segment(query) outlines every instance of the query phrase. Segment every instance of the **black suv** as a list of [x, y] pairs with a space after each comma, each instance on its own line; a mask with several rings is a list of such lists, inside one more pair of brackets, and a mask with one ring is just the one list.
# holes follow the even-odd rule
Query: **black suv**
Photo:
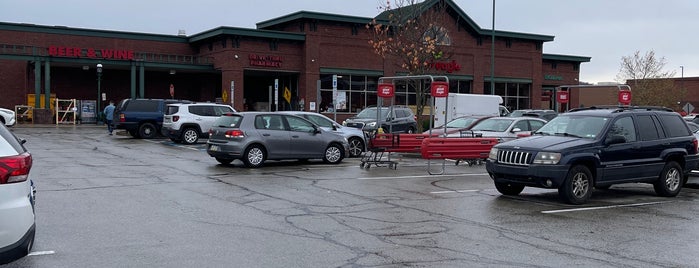
[[166, 105], [174, 103], [193, 103], [186, 100], [162, 99], [125, 99], [118, 103], [115, 109], [114, 118], [113, 122], [116, 129], [123, 129], [128, 131], [130, 135], [136, 138], [143, 138], [148, 139], [156, 137], [160, 133]]
[[558, 114], [556, 111], [552, 110], [548, 110], [528, 109], [524, 109], [522, 110], [516, 110], [509, 114], [507, 115], [510, 117], [532, 117], [544, 119], [544, 120], [549, 121], [557, 116]]
[[376, 131], [380, 127], [387, 133], [414, 133], [417, 129], [417, 123], [416, 118], [411, 109], [406, 106], [397, 106], [382, 107], [370, 107], [363, 110], [355, 116], [347, 119], [342, 124], [346, 126], [358, 128], [364, 130], [365, 133], [370, 133]]
[[486, 168], [498, 191], [505, 195], [519, 195], [525, 186], [557, 189], [561, 199], [570, 204], [583, 204], [590, 198], [593, 188], [606, 189], [615, 184], [641, 182], [653, 184], [657, 195], [671, 197], [679, 193], [691, 170], [696, 168], [699, 159], [697, 138], [692, 134], [680, 115], [667, 108], [653, 107], [592, 107], [573, 110], [558, 116], [550, 121], [531, 136], [499, 144], [493, 147], [486, 162]]

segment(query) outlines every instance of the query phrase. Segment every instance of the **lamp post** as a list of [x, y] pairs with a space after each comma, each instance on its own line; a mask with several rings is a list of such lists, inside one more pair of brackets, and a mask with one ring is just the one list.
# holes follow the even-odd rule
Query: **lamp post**
[[97, 77], [97, 98], [95, 114], [96, 116], [96, 123], [99, 124], [101, 119], [100, 117], [101, 109], [100, 111], [101, 93], [101, 84], [102, 68], [102, 64], [98, 64], [96, 65]]
[[681, 72], [681, 78], [683, 78], [683, 74], [684, 66], [680, 66]]

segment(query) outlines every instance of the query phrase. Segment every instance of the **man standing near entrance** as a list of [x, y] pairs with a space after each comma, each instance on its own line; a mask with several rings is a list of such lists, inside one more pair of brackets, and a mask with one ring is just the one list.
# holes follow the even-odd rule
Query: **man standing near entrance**
[[112, 134], [113, 130], [113, 119], [115, 107], [112, 100], [111, 101], [110, 99], [109, 104], [104, 110], [105, 118], [108, 129], [109, 135], [114, 135]]

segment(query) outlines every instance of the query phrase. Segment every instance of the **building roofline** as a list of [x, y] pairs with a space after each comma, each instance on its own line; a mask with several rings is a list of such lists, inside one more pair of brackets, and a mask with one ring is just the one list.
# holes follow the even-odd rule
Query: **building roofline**
[[54, 34], [72, 35], [96, 37], [129, 39], [181, 43], [187, 43], [187, 38], [183, 36], [158, 34], [119, 31], [94, 29], [78, 28], [63, 26], [53, 26], [24, 23], [20, 23], [0, 22], [0, 30], [17, 31], [41, 33]]
[[362, 24], [367, 24], [371, 22], [374, 18], [354, 16], [336, 14], [316, 12], [310, 11], [299, 11], [287, 15], [275, 18], [257, 23], [256, 25], [258, 29], [263, 29], [286, 23], [296, 20], [305, 19], [310, 19], [340, 22]]
[[592, 57], [580, 56], [571, 55], [553, 54], [548, 54], [544, 53], [542, 56], [543, 61], [544, 60], [554, 60], [561, 61], [582, 62], [590, 62], [591, 58]]
[[189, 42], [196, 42], [200, 41], [217, 36], [222, 35], [234, 35], [241, 36], [262, 38], [279, 39], [297, 41], [305, 41], [305, 33], [293, 33], [280, 31], [262, 30], [245, 28], [229, 27], [222, 26], [203, 32], [193, 35], [189, 37]]

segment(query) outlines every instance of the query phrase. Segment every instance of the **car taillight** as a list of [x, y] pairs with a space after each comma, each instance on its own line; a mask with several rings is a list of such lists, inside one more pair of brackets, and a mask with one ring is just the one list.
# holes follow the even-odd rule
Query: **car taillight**
[[32, 164], [32, 156], [28, 153], [24, 153], [16, 156], [0, 157], [0, 184], [5, 184], [26, 181], [28, 177]]
[[244, 137], [244, 132], [240, 130], [229, 130], [225, 132], [225, 137], [228, 138], [240, 138]]
[[693, 139], [693, 143], [694, 151], [695, 153], [699, 153], [699, 139], [698, 141], [695, 137], [695, 139]]
[[119, 120], [120, 122], [124, 122], [126, 121], [125, 118], [124, 114], [119, 114]]
[[176, 116], [172, 116], [172, 122], [177, 122], [179, 120], [179, 116], [175, 115]]

